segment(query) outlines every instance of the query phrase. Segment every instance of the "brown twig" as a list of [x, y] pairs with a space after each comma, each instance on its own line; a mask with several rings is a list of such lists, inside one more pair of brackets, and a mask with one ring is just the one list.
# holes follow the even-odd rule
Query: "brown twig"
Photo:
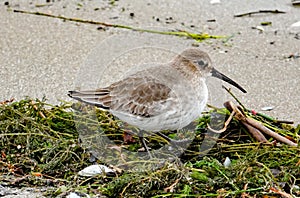
[[[224, 106], [230, 111], [234, 111], [235, 113], [235, 118], [240, 121], [241, 121], [241, 123], [247, 127], [247, 125], [249, 125], [254, 128], [260, 132], [268, 135], [279, 141], [289, 145], [292, 146], [298, 146], [297, 144], [282, 136], [277, 133], [274, 132], [268, 128], [267, 128], [261, 123], [245, 115], [242, 109], [242, 107], [234, 105], [233, 102], [229, 101], [228, 101], [224, 103]], [[262, 134], [257, 133], [255, 134], [259, 136], [258, 142], [260, 138], [261, 139], [263, 140], [266, 138], [261, 137]]]
[[261, 10], [249, 12], [241, 14], [234, 15], [234, 17], [239, 17], [250, 16], [254, 14], [266, 13], [279, 14], [283, 14], [287, 13], [285, 11], [281, 11], [276, 9], [277, 10]]
[[248, 132], [252, 134], [252, 135], [258, 142], [267, 143], [268, 141], [262, 133], [258, 130], [250, 125], [243, 121], [242, 120], [242, 124], [248, 129]]
[[32, 100], [30, 104], [31, 104], [36, 111], [38, 111], [39, 115], [43, 118], [47, 118], [46, 117], [43, 113], [44, 112], [39, 111], [39, 110], [34, 101]]
[[251, 118], [246, 117], [246, 122], [262, 132], [274, 138], [279, 141], [289, 145], [292, 146], [298, 146], [297, 144], [282, 136], [277, 133], [276, 133], [271, 130], [267, 128], [259, 122]]
[[174, 187], [177, 185], [180, 180], [180, 178], [179, 178], [175, 180], [175, 182], [168, 187], [164, 188], [164, 192], [173, 192], [174, 191]]
[[236, 112], [232, 111], [229, 117], [224, 124], [224, 127], [220, 130], [216, 130], [211, 128], [209, 124], [207, 124], [209, 130], [215, 133], [222, 133], [226, 131], [227, 129], [227, 127], [230, 123], [235, 113]]
[[[249, 197], [249, 194], [245, 192], [244, 191], [241, 195], [241, 198], [245, 198]], [[246, 183], [243, 188], [243, 190], [245, 190], [246, 191], [248, 187], [248, 183]]]
[[270, 187], [269, 191], [270, 191], [279, 195], [285, 198], [293, 198], [293, 196], [285, 192], [280, 190], [281, 189], [277, 189], [274, 187]]
[[12, 102], [16, 99], [12, 98], [11, 99], [2, 101], [1, 100], [0, 105], [4, 105]]

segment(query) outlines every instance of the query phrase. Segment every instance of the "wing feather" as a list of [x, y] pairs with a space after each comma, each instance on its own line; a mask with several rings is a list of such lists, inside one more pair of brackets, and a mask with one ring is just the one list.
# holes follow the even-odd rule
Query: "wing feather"
[[159, 105], [164, 104], [170, 96], [171, 89], [167, 86], [159, 82], [157, 79], [149, 77], [129, 77], [121, 81], [114, 83], [108, 87], [100, 89], [89, 91], [70, 91], [69, 96], [75, 99], [86, 103], [91, 104], [104, 109], [112, 110], [116, 112], [131, 114], [136, 115], [143, 117], [149, 117], [154, 116], [160, 113], [159, 109]]

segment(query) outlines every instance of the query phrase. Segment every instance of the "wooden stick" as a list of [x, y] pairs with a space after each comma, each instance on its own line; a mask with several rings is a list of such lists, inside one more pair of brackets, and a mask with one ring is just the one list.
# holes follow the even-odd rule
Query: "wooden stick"
[[276, 9], [277, 10], [261, 10], [249, 12], [241, 14], [234, 15], [234, 17], [239, 17], [250, 16], [254, 14], [266, 13], [279, 14], [283, 14], [287, 13], [285, 11], [281, 11]]
[[250, 125], [246, 122], [245, 121], [241, 121], [244, 126], [248, 129], [249, 133], [253, 134], [252, 135], [258, 142], [267, 143], [268, 141], [262, 133], [258, 130]]
[[274, 138], [279, 141], [289, 145], [292, 146], [297, 146], [299, 145], [282, 136], [277, 133], [276, 133], [271, 130], [267, 128], [259, 122], [251, 118], [246, 117], [246, 122], [260, 131]]
[[266, 127], [261, 123], [251, 118], [246, 116], [242, 111], [242, 107], [241, 107], [234, 105], [234, 103], [230, 101], [228, 101], [224, 103], [224, 105], [229, 111], [233, 111], [237, 114], [235, 114], [235, 118], [239, 120], [243, 123], [244, 123], [248, 124], [255, 128], [261, 132], [270, 136], [281, 142], [282, 142], [291, 146], [297, 146], [299, 145], [282, 136], [277, 133], [274, 132]]

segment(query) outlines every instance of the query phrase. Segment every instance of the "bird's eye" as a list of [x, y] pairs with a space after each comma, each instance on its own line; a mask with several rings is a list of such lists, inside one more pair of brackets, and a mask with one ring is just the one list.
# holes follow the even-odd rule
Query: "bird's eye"
[[197, 61], [197, 64], [202, 67], [207, 67], [208, 66], [208, 62], [202, 60], [198, 60], [200, 61]]

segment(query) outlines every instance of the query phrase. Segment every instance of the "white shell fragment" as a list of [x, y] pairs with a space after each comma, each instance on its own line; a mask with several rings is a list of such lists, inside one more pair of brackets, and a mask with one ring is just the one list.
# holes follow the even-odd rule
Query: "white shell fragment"
[[292, 24], [291, 27], [300, 27], [300, 21], [297, 22]]
[[256, 26], [255, 28], [261, 32], [264, 32], [266, 30], [261, 26]]
[[102, 165], [92, 165], [90, 166], [89, 166], [78, 172], [79, 175], [82, 176], [90, 177], [93, 176], [105, 173], [114, 173], [115, 171], [111, 169], [106, 166]]
[[219, 0], [211, 0], [210, 3], [211, 4], [220, 4], [222, 2]]
[[80, 194], [75, 192], [71, 192], [68, 196], [65, 197], [68, 198], [90, 198], [90, 196], [86, 194], [80, 193]]
[[300, 21], [296, 22], [290, 25], [289, 29], [288, 27], [289, 33], [296, 34], [300, 32]]
[[300, 0], [292, 0], [292, 5], [297, 6], [295, 5], [300, 5]]
[[274, 109], [274, 106], [265, 106], [267, 107], [262, 107], [261, 110], [264, 111], [270, 111]]
[[231, 161], [229, 157], [226, 157], [224, 163], [223, 164], [225, 168], [226, 166], [226, 168], [230, 166], [231, 165]]

